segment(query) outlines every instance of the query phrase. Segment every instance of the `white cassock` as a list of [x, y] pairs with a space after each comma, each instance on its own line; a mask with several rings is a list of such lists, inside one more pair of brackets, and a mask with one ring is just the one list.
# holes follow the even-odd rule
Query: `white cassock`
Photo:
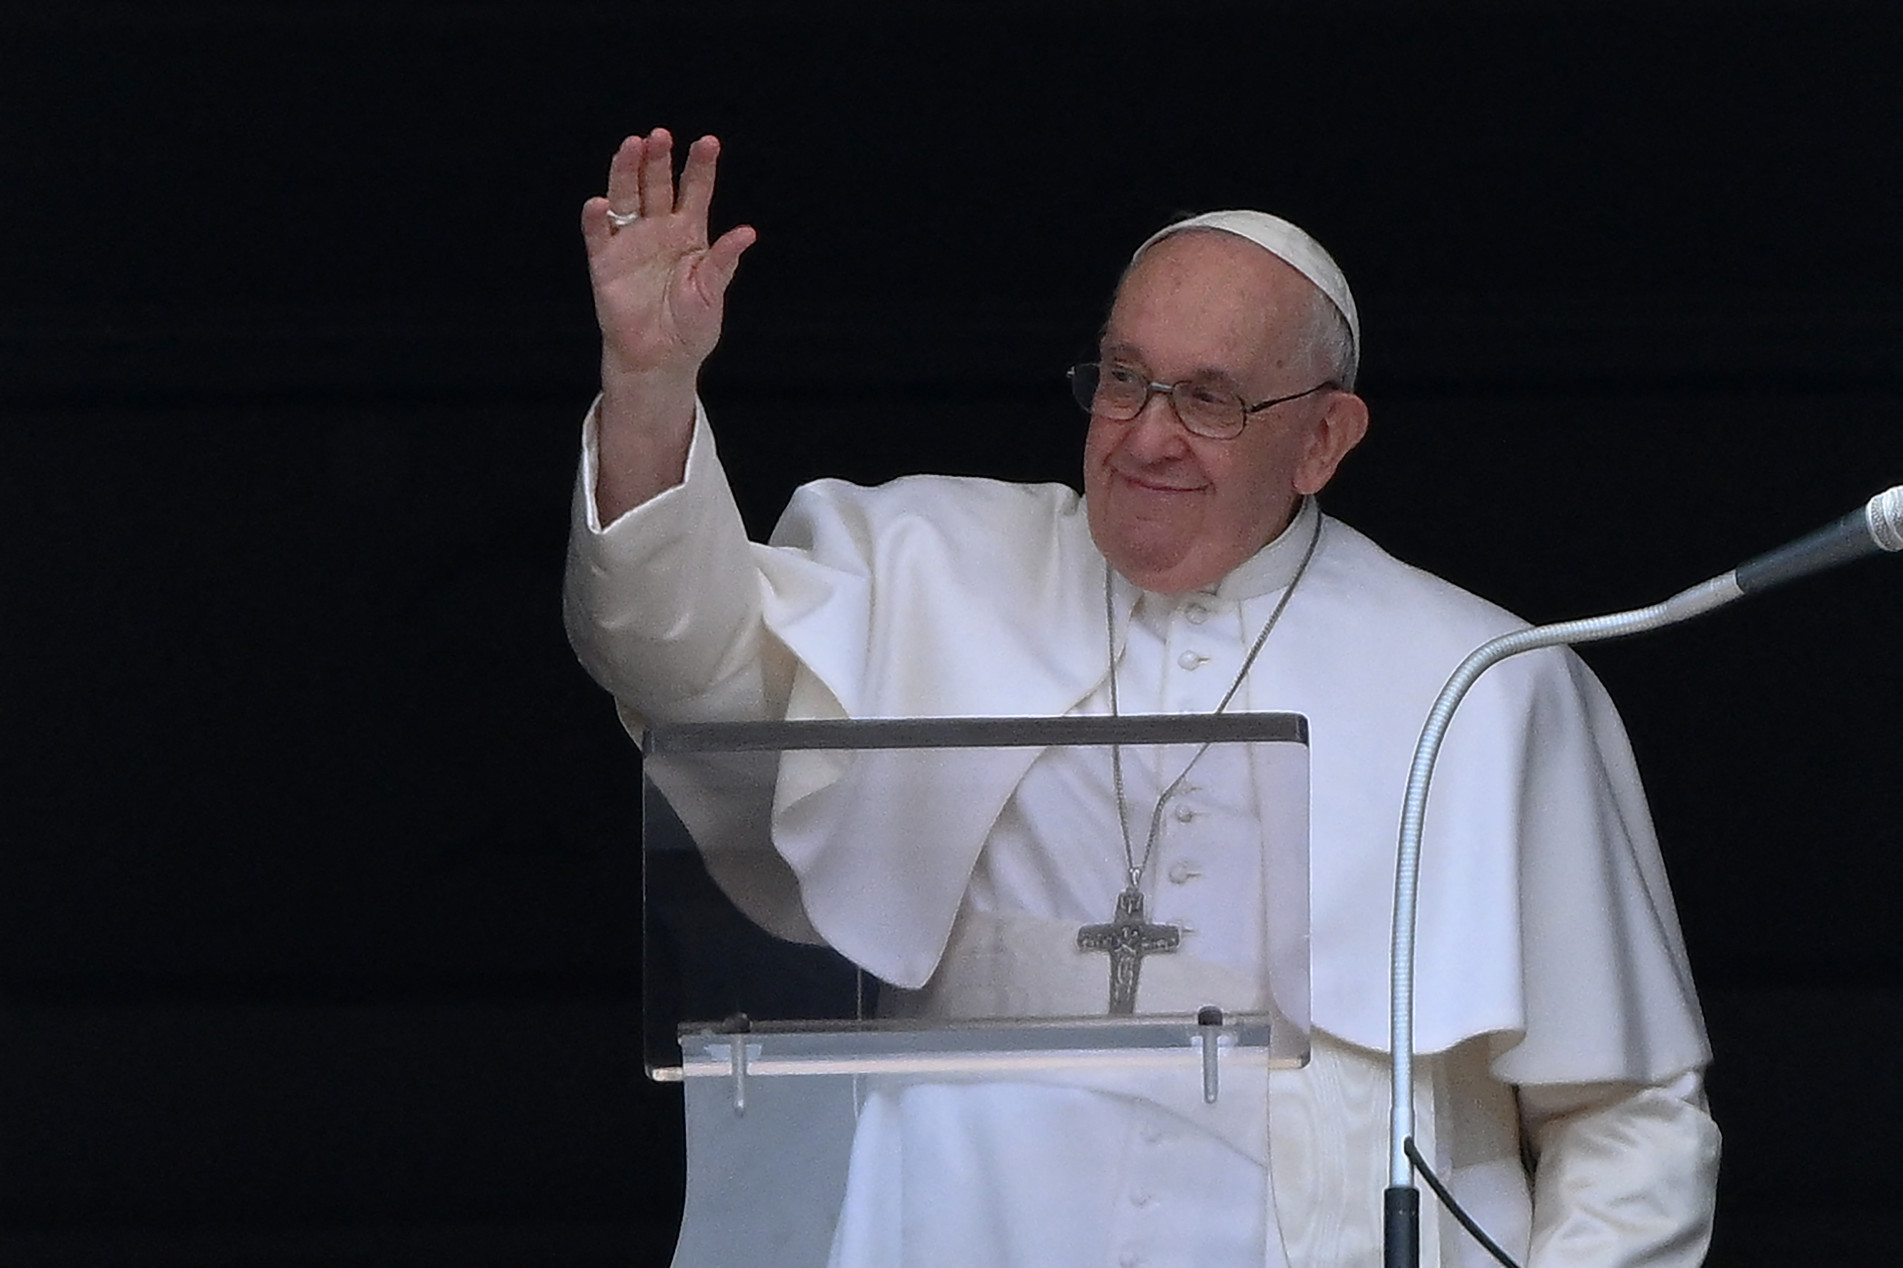
[[[1189, 1132], [1155, 1104], [1083, 1089], [930, 1089], [868, 1102], [834, 1259], [845, 1268], [876, 1264], [1378, 1264], [1386, 1154], [1389, 923], [1399, 808], [1414, 743], [1439, 687], [1469, 650], [1520, 623], [1497, 608], [1394, 560], [1349, 527], [1324, 517], [1318, 551], [1231, 709], [1298, 712], [1309, 718], [1313, 1057], [1308, 1068], [1270, 1075], [1266, 1149]], [[1575, 656], [1547, 651], [1504, 662], [1479, 681], [1450, 729], [1436, 774], [1423, 849], [1417, 978], [1417, 1140], [1483, 1227], [1530, 1266], [1699, 1263], [1710, 1232], [1718, 1143], [1700, 1087], [1709, 1052], [1656, 842], [1626, 738], [1603, 689]], [[870, 490], [829, 480], [799, 490], [768, 547], [748, 543], [701, 418], [683, 482], [604, 528], [593, 512], [593, 431], [585, 441], [567, 588], [569, 629], [585, 666], [615, 697], [625, 722], [834, 717], [1041, 716], [1108, 711], [1103, 565], [1071, 489], [916, 476]], [[1048, 942], [1063, 964], [1032, 988], [1050, 1013], [1102, 1012], [1105, 960], [1075, 951], [1077, 926], [1107, 919], [1125, 877], [1113, 812], [1084, 834], [1062, 828], [1080, 776], [1028, 753], [989, 796], [911, 808], [919, 843], [898, 859], [855, 834], [797, 833], [777, 843], [799, 888], [791, 917], [903, 994], [901, 1008], [928, 1016], [995, 1016], [994, 981], [968, 963], [999, 929]], [[1293, 576], [1318, 512], [1311, 503], [1282, 537], [1210, 591], [1165, 597], [1112, 581], [1112, 633], [1125, 712], [1209, 712]], [[1221, 896], [1254, 885], [1246, 773], [1197, 766], [1144, 873], [1153, 917], [1186, 925], [1185, 960], [1247, 981], [1261, 937]], [[1423, 1263], [1491, 1263], [1429, 1198], [1423, 1205]], [[1156, 790], [1177, 772], [1151, 772], [1131, 753], [1132, 832], [1140, 851]], [[1139, 1012], [1227, 1001], [1166, 997], [1182, 974], [1153, 973], [1146, 962]], [[1004, 1179], [954, 1203], [934, 1178], [967, 1166]], [[1106, 771], [1080, 777], [1113, 805]]]

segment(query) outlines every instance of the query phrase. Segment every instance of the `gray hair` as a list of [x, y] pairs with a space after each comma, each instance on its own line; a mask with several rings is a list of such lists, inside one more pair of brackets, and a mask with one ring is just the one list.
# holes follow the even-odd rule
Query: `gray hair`
[[1303, 344], [1318, 375], [1348, 391], [1354, 390], [1358, 373], [1358, 348], [1344, 316], [1332, 301], [1318, 289], [1313, 290], [1309, 313], [1302, 336]]

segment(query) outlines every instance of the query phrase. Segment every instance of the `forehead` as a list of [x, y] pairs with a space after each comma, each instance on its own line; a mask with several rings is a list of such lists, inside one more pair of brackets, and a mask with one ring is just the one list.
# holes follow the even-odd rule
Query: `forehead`
[[1104, 330], [1103, 350], [1142, 358], [1152, 371], [1176, 376], [1215, 370], [1239, 376], [1285, 363], [1299, 347], [1311, 310], [1316, 288], [1294, 268], [1253, 243], [1218, 230], [1188, 230], [1156, 242], [1133, 263], [1120, 285]]

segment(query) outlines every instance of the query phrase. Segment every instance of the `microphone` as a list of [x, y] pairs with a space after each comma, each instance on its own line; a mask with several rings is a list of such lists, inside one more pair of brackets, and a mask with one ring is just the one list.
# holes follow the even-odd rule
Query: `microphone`
[[1875, 496], [1863, 507], [1804, 537], [1739, 565], [1733, 572], [1739, 591], [1749, 594], [1881, 551], [1895, 552], [1903, 549], [1903, 484]]
[[1655, 630], [1711, 612], [1754, 592], [1878, 552], [1903, 552], [1903, 488], [1901, 484], [1871, 498], [1865, 507], [1805, 537], [1756, 558], [1649, 607], [1523, 629], [1497, 637], [1469, 654], [1445, 685], [1428, 716], [1415, 751], [1403, 804], [1398, 845], [1390, 967], [1390, 1183], [1384, 1194], [1384, 1268], [1415, 1268], [1419, 1261], [1418, 1192], [1413, 1188], [1414, 967], [1420, 843], [1431, 776], [1445, 732], [1466, 692], [1488, 668], [1506, 658], [1540, 648], [1594, 642]]

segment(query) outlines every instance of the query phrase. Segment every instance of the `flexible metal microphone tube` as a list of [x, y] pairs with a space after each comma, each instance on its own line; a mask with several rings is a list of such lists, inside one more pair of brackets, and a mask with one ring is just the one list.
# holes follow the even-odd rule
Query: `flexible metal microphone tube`
[[1601, 641], [1654, 630], [1702, 615], [1761, 589], [1873, 553], [1903, 550], [1903, 488], [1901, 484], [1871, 498], [1865, 507], [1820, 530], [1647, 608], [1524, 629], [1498, 637], [1472, 652], [1454, 672], [1431, 709], [1416, 748], [1404, 800], [1398, 848], [1391, 950], [1391, 1059], [1390, 1180], [1385, 1195], [1385, 1268], [1414, 1268], [1418, 1263], [1418, 1198], [1407, 1148], [1414, 1131], [1413, 1064], [1414, 961], [1420, 845], [1431, 775], [1446, 730], [1462, 698], [1486, 669], [1513, 655], [1548, 647]]

